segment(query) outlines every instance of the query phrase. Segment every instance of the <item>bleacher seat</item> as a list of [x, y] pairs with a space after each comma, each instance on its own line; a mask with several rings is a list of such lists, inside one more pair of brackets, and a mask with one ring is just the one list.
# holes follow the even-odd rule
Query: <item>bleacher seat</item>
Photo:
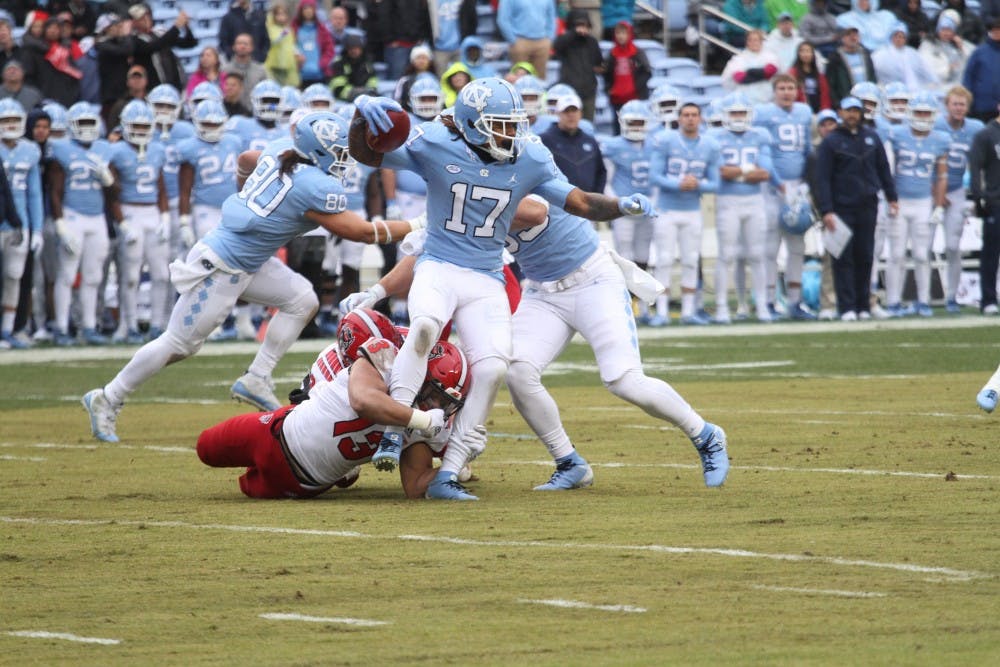
[[561, 68], [561, 62], [557, 60], [551, 59], [547, 61], [547, 69], [545, 75], [545, 82], [548, 87], [559, 81], [559, 79]]
[[609, 40], [600, 40], [599, 45], [603, 57], [607, 58], [610, 52], [614, 45], [614, 42]]
[[[932, 18], [937, 15], [941, 8], [939, 3], [932, 0], [921, 0], [921, 8], [923, 12], [928, 18]], [[967, 1], [966, 6], [968, 7], [969, 3]]]
[[380, 80], [385, 78], [388, 72], [388, 65], [383, 62], [373, 62], [373, 68], [376, 75]]
[[693, 92], [699, 95], [708, 95], [710, 90], [715, 89], [722, 90], [722, 80], [720, 76], [712, 75], [704, 75], [692, 78], [689, 82]]
[[652, 57], [656, 55], [666, 57], [666, 49], [661, 41], [646, 39], [635, 39], [634, 44], [644, 52], [648, 58]]
[[496, 18], [493, 9], [488, 5], [478, 4], [477, 9], [478, 21], [476, 34], [480, 37], [485, 38], [492, 38], [496, 30]]

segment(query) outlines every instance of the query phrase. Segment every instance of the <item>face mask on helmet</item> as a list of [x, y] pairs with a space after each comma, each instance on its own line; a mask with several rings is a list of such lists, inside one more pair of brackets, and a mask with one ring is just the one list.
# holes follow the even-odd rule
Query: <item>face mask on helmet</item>
[[435, 117], [443, 108], [443, 102], [440, 94], [431, 92], [426, 92], [415, 96], [411, 96], [411, 106], [415, 115], [424, 119], [430, 119]]
[[70, 121], [70, 132], [77, 141], [84, 143], [91, 143], [100, 137], [100, 126], [98, 118], [86, 116], [81, 118], [75, 118]]
[[152, 123], [133, 122], [123, 122], [122, 126], [123, 134], [123, 138], [128, 142], [137, 146], [147, 146], [152, 139], [153, 133], [153, 127]]
[[722, 122], [725, 128], [733, 132], [744, 132], [750, 128], [752, 120], [751, 110], [741, 107], [724, 110]]
[[12, 115], [0, 117], [0, 138], [10, 140], [17, 139], [23, 137], [25, 132], [26, 118], [23, 114], [21, 115]]
[[470, 385], [468, 363], [463, 353], [455, 345], [442, 341], [435, 344], [430, 353], [424, 382], [418, 393], [414, 404], [422, 410], [437, 409], [444, 410], [446, 418], [450, 418], [462, 407]]
[[499, 161], [506, 161], [514, 158], [528, 133], [527, 115], [521, 105], [520, 96], [510, 84], [498, 78], [487, 78], [474, 81], [462, 89], [455, 106], [455, 120], [459, 131], [468, 143], [486, 150], [490, 156]]
[[887, 98], [885, 109], [886, 116], [893, 120], [901, 120], [906, 117], [909, 101], [909, 97], [902, 96], [900, 97]]
[[261, 96], [253, 99], [253, 107], [254, 117], [259, 120], [275, 122], [280, 118], [280, 97]]
[[912, 107], [907, 109], [907, 119], [909, 124], [912, 129], [918, 132], [928, 132], [933, 129], [936, 119], [937, 113], [935, 109], [924, 106], [914, 108]]

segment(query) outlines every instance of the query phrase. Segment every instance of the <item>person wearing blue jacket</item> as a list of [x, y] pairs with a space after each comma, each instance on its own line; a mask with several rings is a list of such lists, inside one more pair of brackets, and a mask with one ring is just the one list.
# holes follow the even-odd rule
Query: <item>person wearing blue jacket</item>
[[854, 232], [841, 254], [833, 261], [838, 310], [842, 320], [849, 321], [870, 317], [870, 281], [874, 250], [874, 236], [878, 205], [878, 191], [883, 190], [892, 217], [898, 215], [898, 197], [884, 147], [876, 132], [862, 123], [863, 105], [858, 98], [848, 97], [841, 101], [840, 115], [841, 124], [822, 141], [817, 150], [814, 198], [827, 230], [834, 230], [837, 216]]
[[997, 107], [1000, 102], [1000, 76], [996, 73], [1000, 72], [1000, 17], [995, 17], [989, 27], [988, 36], [980, 46], [976, 48], [968, 59], [963, 77], [963, 86], [973, 94], [972, 110], [969, 115], [986, 123], [997, 115]]
[[529, 61], [540, 76], [544, 76], [555, 30], [555, 3], [535, 0], [500, 0], [497, 12], [497, 24], [504, 39], [510, 44], [509, 58], [511, 62]]

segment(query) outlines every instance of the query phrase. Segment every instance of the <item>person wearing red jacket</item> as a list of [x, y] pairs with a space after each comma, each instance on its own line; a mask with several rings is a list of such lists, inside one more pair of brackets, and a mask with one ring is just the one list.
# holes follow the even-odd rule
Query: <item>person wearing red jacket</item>
[[[634, 100], [645, 100], [649, 97], [648, 82], [652, 72], [649, 61], [643, 50], [635, 45], [633, 26], [627, 21], [619, 21], [614, 28], [615, 43], [604, 62], [603, 73], [610, 103], [617, 117], [618, 112], [625, 103]], [[613, 123], [614, 135], [619, 133], [619, 124]]]
[[808, 104], [814, 113], [818, 113], [820, 110], [832, 108], [829, 84], [824, 74], [817, 68], [816, 51], [813, 45], [808, 42], [801, 42], [797, 49], [797, 57], [787, 73], [798, 81], [799, 89], [797, 101]]

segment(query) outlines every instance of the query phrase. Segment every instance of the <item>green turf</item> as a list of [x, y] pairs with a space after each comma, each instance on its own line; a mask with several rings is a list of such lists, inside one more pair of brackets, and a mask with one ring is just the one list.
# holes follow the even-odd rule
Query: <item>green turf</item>
[[[1000, 659], [999, 418], [976, 411], [973, 397], [1000, 359], [995, 328], [834, 333], [737, 337], [693, 336], [642, 343], [651, 374], [668, 379], [705, 417], [727, 428], [734, 469], [723, 489], [705, 489], [692, 447], [680, 433], [604, 392], [585, 346], [572, 346], [547, 377], [574, 442], [595, 467], [595, 487], [569, 493], [539, 494], [530, 489], [548, 477], [547, 455], [501, 393], [488, 426], [494, 437], [476, 465], [478, 504], [403, 501], [395, 478], [367, 467], [356, 487], [312, 501], [251, 501], [239, 495], [236, 470], [208, 469], [191, 451], [199, 430], [242, 410], [226, 400], [227, 386], [245, 367], [247, 355], [198, 358], [170, 368], [136, 393], [119, 420], [120, 446], [92, 442], [78, 396], [113, 375], [122, 361], [0, 365], [0, 405], [4, 419], [0, 460], [0, 664], [310, 665], [487, 664], [577, 665], [746, 664], [830, 665], [859, 664], [992, 665]], [[121, 640], [112, 646], [10, 636], [25, 629]], [[377, 626], [266, 620], [268, 612], [383, 621]], [[289, 390], [313, 356], [296, 352], [279, 365], [280, 389]], [[559, 608], [526, 602], [553, 598], [646, 611]]]

